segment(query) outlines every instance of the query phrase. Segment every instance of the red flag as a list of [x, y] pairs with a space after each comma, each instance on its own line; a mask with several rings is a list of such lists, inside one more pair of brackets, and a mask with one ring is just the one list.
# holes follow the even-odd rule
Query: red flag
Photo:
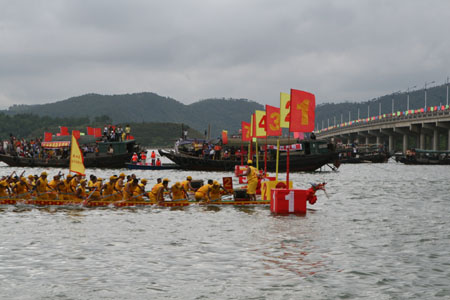
[[60, 134], [61, 136], [65, 136], [70, 135], [67, 127], [61, 126], [60, 127]]
[[225, 130], [223, 130], [222, 133], [222, 143], [225, 144], [223, 145], [228, 144], [228, 132]]
[[251, 141], [251, 124], [246, 122], [241, 122], [242, 132], [242, 141]]
[[289, 132], [311, 132], [314, 130], [315, 114], [315, 98], [314, 94], [302, 91], [291, 89], [290, 121]]
[[97, 137], [102, 137], [102, 129], [100, 128], [94, 128], [94, 136]]
[[87, 127], [87, 135], [95, 135], [95, 131], [94, 128], [90, 127]]
[[280, 108], [274, 107], [275, 106], [266, 105], [266, 131], [268, 136], [281, 136], [282, 134], [282, 130], [280, 126]]
[[50, 132], [45, 132], [44, 135], [44, 141], [47, 142], [52, 141], [52, 133]]
[[78, 130], [72, 130], [72, 135], [78, 140], [80, 137], [80, 131]]

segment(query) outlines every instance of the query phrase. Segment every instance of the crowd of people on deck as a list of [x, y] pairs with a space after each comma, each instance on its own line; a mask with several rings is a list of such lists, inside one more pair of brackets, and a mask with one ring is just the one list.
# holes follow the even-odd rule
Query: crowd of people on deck
[[[43, 138], [37, 138], [29, 140], [18, 138], [12, 134], [10, 134], [9, 139], [0, 140], [0, 154], [5, 154], [27, 158], [42, 159], [67, 159], [69, 156], [69, 146], [57, 148], [47, 148], [42, 146]], [[104, 127], [104, 133], [103, 131], [102, 141], [122, 141], [127, 139], [130, 136], [131, 128], [128, 124], [123, 130], [121, 126], [115, 126], [109, 125]], [[89, 153], [98, 153], [98, 148], [96, 144], [80, 144], [80, 148], [85, 156]], [[113, 154], [114, 151], [111, 146], [108, 153]]]
[[0, 144], [0, 154], [9, 154], [24, 157], [34, 158], [42, 156], [43, 150], [41, 146], [41, 142], [42, 142], [41, 138], [37, 138], [29, 140], [20, 139], [11, 134], [10, 135], [9, 139], [2, 140]]
[[135, 152], [132, 156], [131, 161], [134, 164], [148, 165], [155, 166], [161, 166], [162, 163], [161, 160], [157, 155], [153, 149], [150, 154], [151, 159], [151, 163], [147, 163], [147, 152], [143, 150], [139, 154]]
[[127, 124], [124, 129], [122, 126], [118, 125], [115, 126], [111, 125], [105, 125], [103, 129], [103, 133], [102, 140], [106, 142], [107, 141], [117, 142], [118, 141], [124, 141], [128, 139], [130, 135], [131, 131], [131, 127]]
[[230, 147], [225, 148], [219, 143], [210, 143], [205, 141], [201, 141], [194, 139], [191, 144], [184, 145], [180, 146], [180, 141], [177, 142], [175, 146], [175, 151], [177, 152], [181, 151], [189, 154], [194, 156], [201, 157], [205, 159], [220, 160], [235, 160], [240, 161], [243, 156], [244, 158], [247, 154], [247, 150], [245, 148], [242, 152], [240, 148]]
[[[201, 186], [193, 185], [192, 176], [187, 176], [185, 180], [176, 182], [169, 186], [170, 180], [158, 178], [150, 190], [146, 190], [148, 182], [146, 178], [138, 179], [135, 174], [127, 175], [123, 173], [113, 175], [107, 180], [90, 174], [88, 181], [83, 175], [69, 174], [65, 176], [60, 172], [52, 177], [52, 180], [48, 181], [49, 174], [45, 171], [39, 175], [32, 175], [24, 176], [24, 172], [19, 175], [14, 171], [11, 175], [0, 177], [0, 199], [24, 199], [72, 201], [101, 201], [105, 202], [130, 201], [148, 201], [155, 204], [166, 201], [168, 198], [172, 201], [188, 200], [193, 197], [196, 201], [208, 202], [218, 200], [224, 195], [234, 192], [225, 188], [216, 180], [208, 180], [206, 184], [201, 184]], [[256, 200], [256, 186], [261, 175], [256, 168], [251, 166], [252, 162], [248, 161], [249, 166], [245, 174], [248, 180], [247, 192], [252, 200]]]

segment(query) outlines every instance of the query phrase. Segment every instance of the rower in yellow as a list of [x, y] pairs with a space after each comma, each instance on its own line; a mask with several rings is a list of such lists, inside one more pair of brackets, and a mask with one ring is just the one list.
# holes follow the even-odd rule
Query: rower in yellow
[[212, 201], [216, 201], [221, 200], [221, 198], [222, 194], [226, 194], [230, 193], [217, 181], [214, 181], [210, 191], [210, 196]]
[[60, 191], [61, 193], [59, 197], [64, 200], [72, 200], [72, 194], [70, 191], [70, 183], [73, 177], [71, 174], [69, 174], [65, 177], [67, 178], [63, 180], [63, 184], [60, 188]]
[[195, 192], [195, 190], [192, 186], [191, 184], [192, 180], [192, 177], [191, 176], [187, 176], [186, 180], [182, 181], [181, 184], [186, 192], [190, 192], [189, 191]]
[[143, 178], [142, 180], [141, 178], [141, 183], [138, 184], [133, 192], [133, 199], [136, 201], [144, 201], [143, 196], [146, 196], [145, 187], [147, 183], [147, 179]]
[[210, 196], [211, 189], [213, 185], [213, 180], [208, 180], [208, 183], [199, 188], [195, 193], [195, 200], [198, 201], [204, 201], [209, 202], [211, 199], [211, 194]]
[[9, 188], [8, 184], [6, 180], [1, 180], [0, 183], [0, 198], [6, 198], [10, 197], [11, 192]]
[[40, 200], [47, 200], [48, 198], [48, 196], [47, 191], [51, 188], [48, 186], [47, 177], [48, 175], [46, 171], [42, 172], [39, 178], [36, 182], [36, 184], [37, 198]]
[[90, 200], [96, 201], [100, 200], [101, 196], [102, 182], [102, 178], [98, 178], [94, 176], [92, 182], [92, 186], [90, 190], [91, 194], [88, 196], [90, 196]]
[[87, 194], [86, 193], [86, 183], [87, 183], [86, 179], [81, 179], [79, 183], [80, 183], [76, 190], [75, 196], [80, 200], [82, 200], [86, 199]]
[[172, 200], [176, 201], [177, 200], [186, 200], [188, 199], [188, 195], [186, 191], [180, 182], [176, 182], [170, 189], [171, 189], [172, 195]]
[[120, 173], [119, 177], [115, 184], [115, 188], [118, 193], [116, 195], [115, 199], [118, 200], [124, 199], [123, 196], [122, 191], [123, 193], [124, 183], [125, 175], [124, 173]]
[[60, 179], [60, 174], [53, 176], [53, 180], [51, 180], [48, 184], [51, 190], [51, 191], [48, 196], [49, 196], [49, 199], [57, 199], [58, 197], [58, 190], [59, 190], [58, 186], [59, 186], [61, 182]]
[[14, 188], [15, 196], [18, 199], [28, 199], [30, 195], [29, 193], [30, 189], [27, 184], [26, 179], [25, 177], [21, 177], [19, 181], [15, 184]]
[[245, 174], [247, 177], [247, 194], [248, 194], [251, 201], [256, 201], [256, 190], [258, 182], [259, 175], [258, 174], [258, 170], [254, 167], [252, 165], [252, 160], [248, 160], [247, 164], [248, 164], [247, 170], [246, 170]]
[[164, 200], [164, 191], [169, 191], [168, 186], [168, 184], [170, 180], [166, 178], [164, 178], [161, 183], [157, 183], [152, 189], [149, 194], [150, 199], [152, 203], [163, 202]]
[[111, 176], [109, 182], [105, 183], [102, 188], [103, 192], [103, 200], [106, 201], [110, 201], [114, 200], [114, 194], [118, 192], [115, 189], [115, 184], [118, 178], [119, 177], [113, 176]]
[[123, 189], [123, 200], [128, 200], [126, 201], [133, 200], [133, 194], [135, 190], [138, 186], [138, 181], [137, 179], [133, 179], [130, 181], [128, 181]]

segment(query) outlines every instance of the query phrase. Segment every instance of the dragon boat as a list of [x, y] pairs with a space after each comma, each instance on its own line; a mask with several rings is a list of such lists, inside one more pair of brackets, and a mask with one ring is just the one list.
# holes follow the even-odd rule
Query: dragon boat
[[77, 207], [87, 207], [91, 208], [100, 207], [146, 207], [150, 206], [161, 207], [183, 207], [193, 205], [221, 205], [235, 206], [270, 205], [270, 200], [261, 200], [251, 201], [249, 200], [223, 199], [215, 201], [204, 202], [200, 201], [180, 200], [156, 202], [141, 200], [117, 200], [113, 201], [97, 200], [88, 201], [81, 199], [66, 200], [54, 199], [41, 199], [37, 198], [29, 199], [23, 199], [5, 198], [0, 200], [0, 205], [35, 206], [52, 206]]

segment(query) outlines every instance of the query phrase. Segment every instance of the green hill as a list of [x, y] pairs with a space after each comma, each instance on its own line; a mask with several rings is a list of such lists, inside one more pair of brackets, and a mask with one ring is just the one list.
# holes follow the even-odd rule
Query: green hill
[[207, 99], [188, 105], [183, 104], [171, 98], [163, 97], [153, 93], [136, 93], [138, 94], [108, 95], [89, 94], [61, 101], [39, 105], [15, 105], [9, 108], [5, 113], [12, 114], [24, 113], [63, 118], [87, 118], [92, 120], [100, 116], [108, 116], [114, 124], [123, 123], [156, 122], [184, 123], [203, 133], [211, 125], [211, 137], [219, 135], [224, 128], [230, 132], [237, 132], [241, 125], [241, 121], [250, 120], [250, 115], [257, 109], [264, 109], [263, 105], [244, 99]]

